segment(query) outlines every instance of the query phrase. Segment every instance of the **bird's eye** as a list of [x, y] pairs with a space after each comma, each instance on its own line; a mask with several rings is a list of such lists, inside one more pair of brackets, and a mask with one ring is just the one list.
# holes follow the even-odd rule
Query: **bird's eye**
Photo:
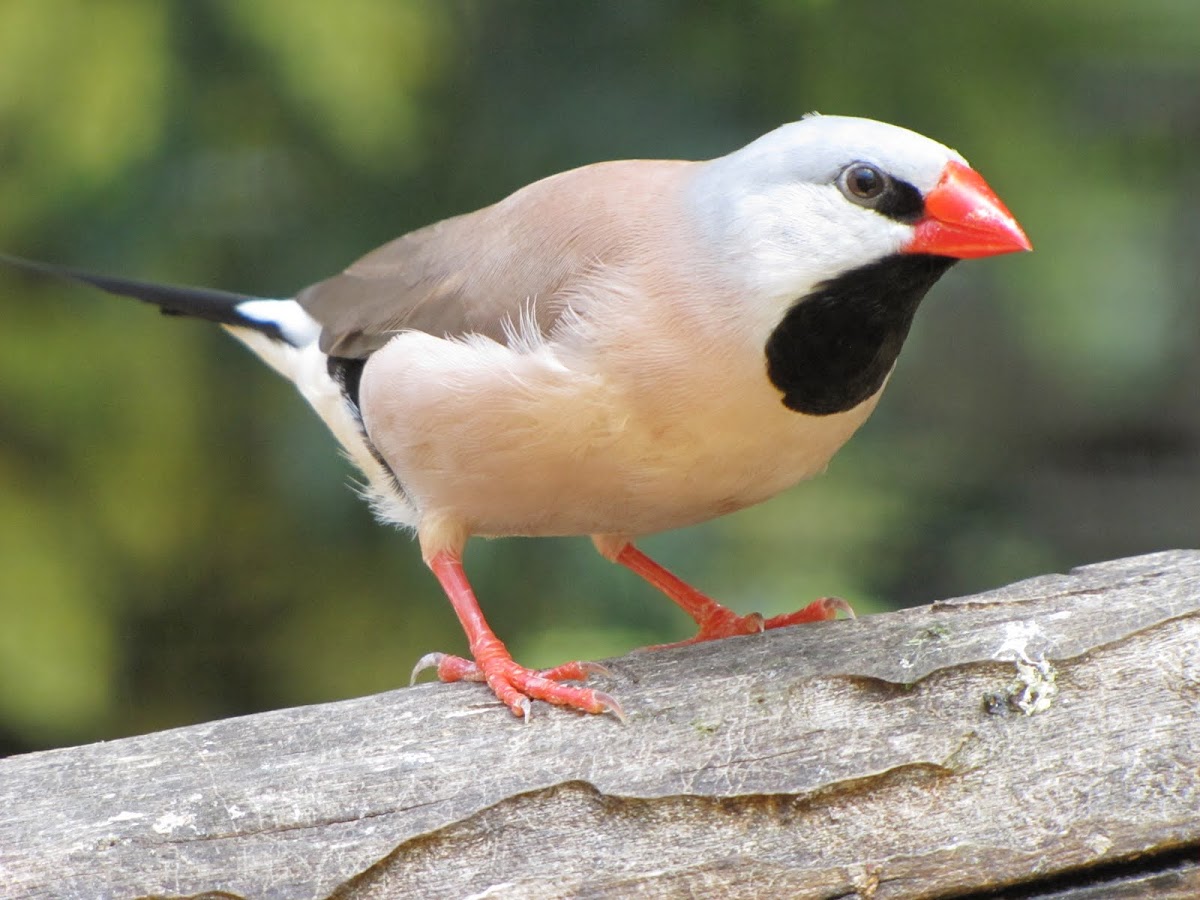
[[888, 182], [887, 176], [878, 169], [868, 164], [856, 163], [845, 169], [840, 180], [844, 191], [852, 199], [859, 201], [870, 201], [878, 197], [884, 192]]

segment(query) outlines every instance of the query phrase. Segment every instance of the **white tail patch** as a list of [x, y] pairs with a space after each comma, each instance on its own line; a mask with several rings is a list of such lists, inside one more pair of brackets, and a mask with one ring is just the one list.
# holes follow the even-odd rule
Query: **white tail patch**
[[294, 347], [304, 347], [317, 341], [322, 327], [293, 299], [253, 299], [240, 303], [235, 307], [238, 313], [253, 321], [278, 327], [284, 338]]

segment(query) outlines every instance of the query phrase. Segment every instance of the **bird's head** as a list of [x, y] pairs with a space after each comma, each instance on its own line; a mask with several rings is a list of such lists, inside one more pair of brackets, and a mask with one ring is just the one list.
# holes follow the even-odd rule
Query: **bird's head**
[[689, 190], [699, 226], [711, 239], [726, 273], [765, 294], [779, 299], [804, 296], [817, 284], [896, 254], [919, 254], [964, 259], [1032, 249], [1020, 225], [984, 181], [957, 152], [915, 132], [872, 120], [814, 114], [775, 130], [731, 154], [703, 164]]

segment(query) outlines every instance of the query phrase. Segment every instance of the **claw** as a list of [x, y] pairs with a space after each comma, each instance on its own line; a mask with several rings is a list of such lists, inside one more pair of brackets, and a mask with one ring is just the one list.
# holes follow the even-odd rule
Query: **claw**
[[597, 692], [593, 694], [598, 703], [605, 708], [604, 711], [612, 713], [619, 721], [623, 725], [628, 725], [628, 719], [626, 714], [621, 706], [615, 698], [604, 692]]
[[445, 657], [446, 654], [439, 652], [430, 652], [420, 658], [417, 662], [412, 671], [410, 679], [410, 686], [416, 683], [417, 679], [422, 672], [430, 668], [437, 668]]
[[838, 611], [844, 612], [848, 618], [853, 619], [857, 618], [856, 614], [849, 602], [841, 598], [834, 597], [822, 598], [826, 606], [834, 614], [829, 617], [833, 619]]
[[578, 664], [586, 675], [593, 675], [602, 677], [613, 678], [615, 674], [612, 669], [602, 664], [594, 662], [581, 662]]

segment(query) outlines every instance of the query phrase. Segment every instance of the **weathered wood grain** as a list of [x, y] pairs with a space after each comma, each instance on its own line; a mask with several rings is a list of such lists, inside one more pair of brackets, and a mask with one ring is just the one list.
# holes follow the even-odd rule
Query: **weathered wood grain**
[[1022, 897], [1200, 896], [1200, 551], [1176, 551], [1107, 563], [903, 612], [797, 628], [611, 661], [615, 677], [598, 682], [623, 701], [629, 724], [538, 706], [528, 727], [515, 720], [476, 685], [427, 685], [339, 703], [276, 712], [0, 761], [0, 895], [15, 898], [179, 897], [214, 891], [254, 898], [383, 897], [933, 897], [1021, 885]]

